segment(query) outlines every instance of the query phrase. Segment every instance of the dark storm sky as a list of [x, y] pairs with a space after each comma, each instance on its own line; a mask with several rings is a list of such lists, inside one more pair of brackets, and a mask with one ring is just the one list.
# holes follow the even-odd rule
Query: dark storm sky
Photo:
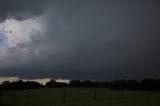
[[[156, 78], [160, 78], [160, 0], [0, 0], [0, 22], [2, 23], [10, 19], [22, 21], [41, 16], [43, 16], [43, 20], [45, 24], [45, 34], [40, 33], [33, 36], [31, 42], [21, 43], [15, 47], [8, 48], [7, 52], [8, 52], [7, 56], [0, 55], [0, 62], [9, 61], [5, 63], [6, 66], [0, 65], [0, 76], [18, 76], [22, 78], [35, 78], [52, 77], [57, 78], [80, 79], [90, 79], [105, 80], [125, 78], [128, 79]], [[24, 53], [20, 50], [25, 48], [30, 52]], [[23, 57], [27, 57], [26, 61]], [[10, 61], [12, 61], [12, 65], [10, 65]]]

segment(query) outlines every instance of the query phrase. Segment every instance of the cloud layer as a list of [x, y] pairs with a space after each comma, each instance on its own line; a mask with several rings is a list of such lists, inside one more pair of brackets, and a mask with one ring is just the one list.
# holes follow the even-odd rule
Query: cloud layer
[[[19, 42], [14, 46], [1, 49], [0, 54], [0, 75], [19, 76], [23, 78], [36, 78], [49, 77], [75, 79], [99, 79], [104, 80], [108, 79], [131, 78], [142, 78], [151, 77], [158, 78], [160, 74], [159, 70], [160, 52], [159, 44], [160, 24], [159, 17], [160, 19], [160, 4], [158, 0], [123, 1], [113, 0], [81, 1], [71, 0], [67, 1], [39, 0], [0, 0], [0, 14], [1, 25], [10, 20], [17, 20], [17, 23], [8, 23], [12, 25], [17, 25], [22, 22], [33, 20], [28, 24], [23, 24], [26, 30], [35, 23], [37, 19], [38, 19], [42, 26], [37, 30], [33, 30], [33, 33], [16, 31], [20, 33], [20, 37], [30, 39], [25, 42], [15, 39]], [[4, 28], [8, 30], [10, 28], [6, 27]], [[10, 30], [15, 31], [12, 27]], [[35, 28], [31, 28], [31, 30]]]

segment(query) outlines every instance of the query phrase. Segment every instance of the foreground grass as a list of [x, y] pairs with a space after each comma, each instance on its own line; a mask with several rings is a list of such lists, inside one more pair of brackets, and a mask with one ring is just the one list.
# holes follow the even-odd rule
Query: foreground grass
[[[53, 89], [39, 89], [31, 90], [15, 91], [11, 91], [3, 92], [2, 98], [1, 99], [1, 103], [6, 103], [10, 105], [8, 106], [160, 106], [160, 92], [151, 92], [151, 98], [148, 98], [148, 92], [144, 91], [125, 91], [124, 93], [124, 97], [122, 97], [122, 91], [113, 91], [109, 90], [106, 88], [55, 88]], [[97, 90], [97, 92], [96, 101], [95, 99], [95, 90]], [[64, 98], [64, 92], [66, 92], [66, 96]], [[15, 95], [16, 93], [16, 97]]]

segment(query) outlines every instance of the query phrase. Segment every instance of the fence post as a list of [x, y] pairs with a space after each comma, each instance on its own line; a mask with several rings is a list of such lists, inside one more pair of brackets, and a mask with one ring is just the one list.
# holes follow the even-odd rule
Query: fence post
[[147, 98], [150, 99], [151, 97], [151, 91], [149, 89], [147, 93]]
[[15, 91], [13, 94], [13, 99], [12, 103], [15, 104], [16, 102], [16, 97], [17, 95]]
[[26, 104], [29, 104], [29, 90], [27, 90], [26, 93]]
[[0, 102], [2, 98], [2, 90], [0, 88]]
[[124, 89], [122, 89], [121, 92], [121, 99], [124, 99], [125, 97], [124, 93], [125, 93]]
[[94, 90], [94, 99], [96, 102], [97, 98], [97, 90]]
[[63, 96], [63, 103], [67, 102], [66, 101], [66, 91], [64, 91]]

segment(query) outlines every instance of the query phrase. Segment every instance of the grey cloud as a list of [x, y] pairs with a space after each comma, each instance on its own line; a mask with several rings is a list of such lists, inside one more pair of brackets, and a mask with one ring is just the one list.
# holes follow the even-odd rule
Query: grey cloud
[[52, 3], [51, 1], [53, 0], [0, 0], [0, 22], [2, 22], [6, 20], [8, 18], [12, 18], [20, 21], [36, 16], [41, 15], [45, 10], [50, 3]]
[[[16, 55], [13, 60], [20, 56], [24, 57], [27, 56], [28, 60], [24, 59], [24, 61], [20, 58], [21, 62], [17, 62], [12, 68], [7, 68], [0, 72], [1, 75], [18, 75], [21, 77], [25, 77], [29, 78], [33, 77], [48, 77], [76, 79], [82, 79], [89, 78], [106, 80], [104, 79], [133, 78], [142, 78], [153, 77], [155, 78], [160, 77], [159, 69], [160, 51], [159, 46], [160, 22], [159, 20], [160, 16], [159, 11], [160, 9], [159, 2], [155, 0], [151, 1], [152, 0], [128, 1], [117, 1], [119, 0], [107, 1], [104, 0], [100, 1], [78, 1], [68, 0], [70, 1], [56, 2], [55, 4], [52, 2], [51, 6], [45, 11], [46, 15], [45, 20], [47, 25], [46, 28], [46, 33], [43, 35], [37, 35], [33, 36], [31, 44], [22, 44], [17, 47], [12, 49]], [[38, 15], [40, 11], [38, 12], [32, 8], [28, 10], [22, 10], [21, 14], [29, 12], [29, 17], [33, 15]], [[21, 51], [23, 47], [30, 51], [26, 54], [22, 52], [17, 53], [17, 51]], [[31, 2], [26, 2], [26, 3], [22, 0], [22, 3], [26, 4]], [[39, 2], [39, 6], [37, 8], [43, 3]]]

